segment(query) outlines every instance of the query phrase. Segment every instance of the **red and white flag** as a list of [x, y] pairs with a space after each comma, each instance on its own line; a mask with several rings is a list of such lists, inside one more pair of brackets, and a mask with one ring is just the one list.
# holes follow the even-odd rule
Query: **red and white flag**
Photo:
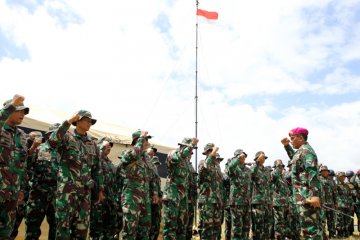
[[218, 13], [216, 12], [212, 12], [204, 10], [198, 8], [197, 10], [197, 14], [198, 16], [202, 16], [208, 19], [213, 20], [217, 20], [218, 18]]

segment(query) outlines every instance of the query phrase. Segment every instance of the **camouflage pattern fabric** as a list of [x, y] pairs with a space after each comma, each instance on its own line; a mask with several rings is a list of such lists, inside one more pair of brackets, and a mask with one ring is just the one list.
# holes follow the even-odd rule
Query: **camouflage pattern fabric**
[[228, 175], [229, 174], [228, 165], [231, 159], [228, 159], [227, 163], [225, 165], [224, 177], [223, 184], [225, 193], [224, 200], [225, 205], [224, 212], [225, 234], [225, 240], [230, 240], [231, 238], [231, 227], [232, 229], [231, 220], [232, 222], [231, 218], [230, 201], [229, 196], [230, 198], [230, 179]]
[[189, 178], [188, 183], [189, 181], [188, 194], [188, 218], [187, 229], [186, 238], [187, 240], [191, 240], [192, 238], [194, 220], [195, 210], [197, 199], [197, 175], [198, 175], [193, 166], [191, 162], [189, 161], [188, 165], [189, 169]]
[[26, 138], [26, 134], [20, 129], [16, 127], [11, 127], [5, 123], [8, 118], [16, 109], [13, 105], [7, 105], [0, 110], [0, 239], [10, 239], [10, 235], [14, 227], [16, 216], [17, 201], [21, 183], [25, 174], [27, 153]]
[[50, 134], [49, 143], [53, 148], [62, 147], [61, 158], [58, 167], [59, 167], [56, 200], [56, 239], [68, 239], [72, 238], [81, 239], [86, 239], [88, 233], [90, 209], [90, 188], [96, 187], [102, 191], [104, 190], [103, 181], [103, 174], [100, 165], [100, 154], [95, 142], [89, 135], [81, 135], [74, 130], [74, 133], [68, 132], [70, 125], [69, 121], [64, 121], [60, 127]]
[[[349, 207], [351, 207], [351, 193], [345, 183], [341, 183], [340, 181], [337, 181], [337, 196], [336, 200], [337, 208], [340, 211], [345, 214], [349, 214]], [[348, 227], [349, 217], [346, 216], [342, 214], [337, 214], [336, 219], [336, 228], [338, 236], [339, 237], [347, 237], [349, 236]]]
[[[319, 175], [319, 179], [323, 187], [324, 205], [331, 208], [335, 209], [335, 202], [337, 197], [336, 194], [337, 194], [335, 182], [332, 180], [326, 177]], [[324, 211], [327, 228], [329, 232], [329, 236], [333, 236], [332, 237], [336, 235], [335, 222], [335, 212], [331, 210], [327, 209], [323, 209]]]
[[151, 180], [153, 188], [150, 188], [150, 193], [149, 197], [151, 197], [155, 195], [155, 193], [160, 200], [158, 203], [151, 203], [151, 226], [149, 235], [149, 239], [152, 240], [156, 240], [158, 237], [160, 233], [161, 215], [162, 205], [162, 201], [161, 201], [163, 194], [161, 188], [161, 179], [158, 173], [157, 167], [154, 163], [154, 161], [159, 161], [157, 156], [151, 158], [149, 156], [148, 161], [151, 171]]

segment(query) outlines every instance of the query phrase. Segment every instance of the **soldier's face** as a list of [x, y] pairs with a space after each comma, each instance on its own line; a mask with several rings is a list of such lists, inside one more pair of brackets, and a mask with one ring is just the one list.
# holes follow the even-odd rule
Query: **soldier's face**
[[297, 149], [301, 147], [303, 145], [304, 141], [303, 137], [300, 135], [292, 135], [290, 138], [291, 144], [293, 147], [293, 148]]
[[19, 110], [21, 111], [16, 111], [11, 114], [7, 120], [6, 123], [11, 126], [16, 126], [21, 124], [23, 120], [25, 115], [25, 111], [23, 110]]
[[86, 132], [89, 130], [92, 125], [91, 120], [91, 119], [87, 117], [84, 117], [76, 123], [76, 127]]
[[324, 170], [325, 171], [321, 171], [321, 175], [324, 177], [328, 177], [329, 176], [329, 172]]

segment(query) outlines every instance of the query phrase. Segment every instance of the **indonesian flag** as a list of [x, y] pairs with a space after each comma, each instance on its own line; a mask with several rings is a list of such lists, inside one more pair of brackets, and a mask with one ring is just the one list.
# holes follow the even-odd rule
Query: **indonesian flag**
[[218, 18], [218, 13], [216, 12], [212, 12], [200, 9], [197, 9], [197, 14], [198, 16], [202, 16], [208, 19], [213, 20], [217, 20]]

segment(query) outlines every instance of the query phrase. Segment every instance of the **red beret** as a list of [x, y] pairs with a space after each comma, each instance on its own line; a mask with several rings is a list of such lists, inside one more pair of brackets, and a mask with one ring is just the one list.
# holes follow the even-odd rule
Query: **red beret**
[[289, 136], [302, 134], [307, 135], [308, 135], [308, 130], [304, 128], [299, 127], [295, 128], [291, 130], [290, 129]]

